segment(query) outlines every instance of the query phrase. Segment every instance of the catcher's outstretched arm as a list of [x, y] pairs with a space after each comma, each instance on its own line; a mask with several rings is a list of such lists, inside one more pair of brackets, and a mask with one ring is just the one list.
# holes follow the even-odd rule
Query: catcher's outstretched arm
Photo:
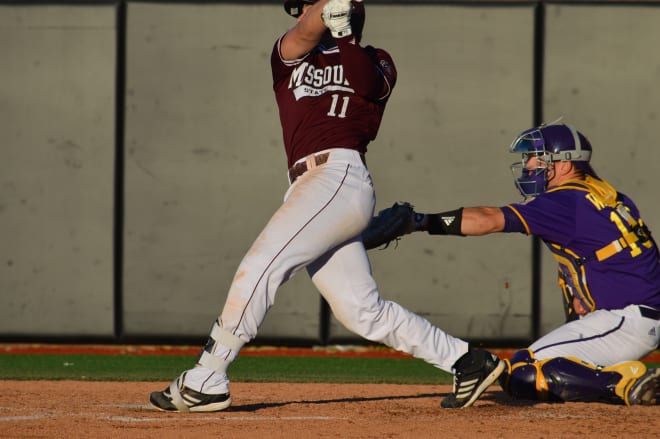
[[479, 236], [492, 233], [503, 232], [505, 224], [505, 218], [502, 209], [497, 207], [468, 207], [440, 213], [426, 214], [415, 212], [412, 205], [407, 202], [397, 202], [391, 207], [380, 211], [371, 221], [368, 226], [362, 234], [363, 241], [366, 249], [376, 248], [385, 245], [385, 249], [393, 241], [398, 241], [402, 236], [417, 231], [426, 231], [430, 234], [439, 235]]
[[472, 236], [477, 236], [500, 232], [504, 230], [505, 219], [501, 208], [495, 207], [462, 207], [456, 210], [432, 214], [426, 214], [414, 213], [418, 219], [416, 230], [426, 231], [430, 234]]
[[498, 207], [468, 207], [462, 209], [462, 217], [460, 226], [462, 235], [471, 236], [479, 236], [503, 231], [505, 222], [503, 211]]

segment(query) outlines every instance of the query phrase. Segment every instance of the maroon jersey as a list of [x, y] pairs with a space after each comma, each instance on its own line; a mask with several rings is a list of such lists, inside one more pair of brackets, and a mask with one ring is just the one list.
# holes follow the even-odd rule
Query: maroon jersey
[[289, 167], [299, 159], [315, 152], [337, 147], [353, 149], [365, 153], [369, 142], [376, 138], [386, 104], [396, 80], [396, 70], [389, 53], [369, 46], [363, 48], [338, 38], [338, 47], [327, 50], [319, 46], [299, 60], [284, 61], [280, 54], [281, 37], [276, 42], [271, 55], [273, 86], [278, 106], [283, 133], [283, 139]]

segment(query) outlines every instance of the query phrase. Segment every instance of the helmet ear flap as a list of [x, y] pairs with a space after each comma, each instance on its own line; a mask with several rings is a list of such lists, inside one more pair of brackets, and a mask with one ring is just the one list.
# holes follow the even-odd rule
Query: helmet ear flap
[[299, 17], [302, 13], [304, 4], [312, 4], [319, 0], [285, 0], [284, 5], [284, 9], [287, 13], [289, 15], [295, 18]]

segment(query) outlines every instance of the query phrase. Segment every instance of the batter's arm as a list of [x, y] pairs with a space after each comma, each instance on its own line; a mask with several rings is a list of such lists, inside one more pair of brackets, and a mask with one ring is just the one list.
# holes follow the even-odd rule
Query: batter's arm
[[280, 49], [280, 54], [284, 60], [294, 60], [299, 59], [308, 53], [318, 44], [327, 28], [323, 22], [321, 15], [324, 6], [328, 0], [321, 0], [305, 8], [303, 13], [297, 20], [296, 25], [292, 28], [282, 37]]
[[396, 72], [393, 64], [390, 59], [388, 65], [393, 77], [391, 84], [386, 81], [385, 73], [381, 69], [379, 55], [376, 49], [370, 47], [367, 49], [360, 46], [351, 35], [348, 37], [336, 39], [340, 52], [342, 63], [346, 77], [356, 94], [373, 99], [377, 99], [389, 95], [390, 88], [393, 84], [396, 78]]

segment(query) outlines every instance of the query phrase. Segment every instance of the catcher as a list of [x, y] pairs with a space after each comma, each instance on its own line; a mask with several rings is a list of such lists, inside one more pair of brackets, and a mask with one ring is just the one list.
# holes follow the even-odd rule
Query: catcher
[[435, 214], [420, 214], [408, 203], [399, 203], [378, 213], [363, 233], [363, 240], [367, 249], [386, 245], [406, 234], [423, 230], [433, 235], [477, 236], [499, 232], [509, 233], [516, 232], [540, 237], [558, 262], [559, 284], [564, 297], [567, 322], [534, 342], [526, 349], [517, 352], [506, 364], [506, 369], [499, 379], [504, 390], [513, 397], [546, 401], [595, 401], [634, 405], [657, 404], [660, 385], [660, 369], [648, 369], [640, 360], [658, 347], [660, 336], [660, 260], [658, 248], [633, 201], [597, 175], [590, 164], [592, 146], [584, 135], [569, 125], [551, 123], [524, 131], [511, 143], [510, 152], [522, 154], [522, 160], [512, 165], [516, 184], [525, 201], [500, 207], [468, 207]]

